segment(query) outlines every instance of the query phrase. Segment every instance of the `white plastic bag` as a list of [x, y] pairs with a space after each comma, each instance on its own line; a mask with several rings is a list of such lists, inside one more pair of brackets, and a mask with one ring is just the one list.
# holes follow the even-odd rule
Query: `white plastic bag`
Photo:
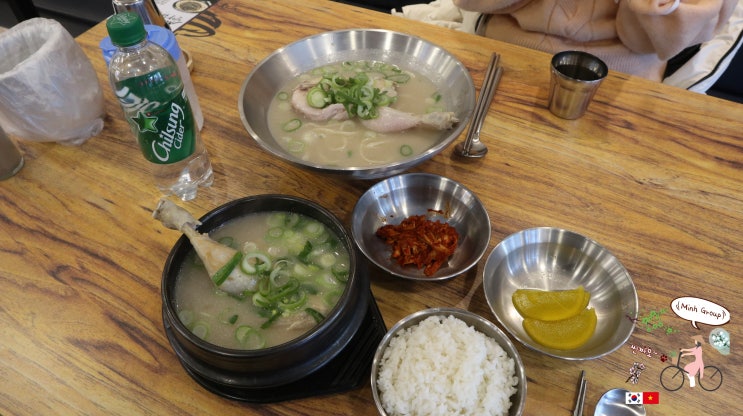
[[102, 93], [95, 70], [82, 49], [67, 31], [54, 19], [35, 18], [22, 22], [0, 34], [0, 113], [0, 123], [6, 131], [23, 139], [38, 141], [51, 141], [74, 145], [79, 145], [102, 130], [104, 110]]

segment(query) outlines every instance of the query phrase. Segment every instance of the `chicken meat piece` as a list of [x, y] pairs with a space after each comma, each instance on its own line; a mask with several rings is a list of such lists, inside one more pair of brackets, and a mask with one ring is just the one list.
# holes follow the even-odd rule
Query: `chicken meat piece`
[[321, 121], [336, 120], [343, 121], [349, 118], [348, 114], [344, 106], [339, 103], [331, 104], [323, 108], [317, 108], [310, 106], [307, 100], [308, 91], [318, 83], [315, 82], [302, 82], [293, 91], [291, 99], [291, 105], [293, 109], [306, 118], [312, 121]]
[[[400, 111], [387, 106], [378, 107], [379, 114], [377, 118], [360, 121], [368, 129], [378, 133], [394, 133], [420, 126], [438, 130], [448, 130], [459, 121], [454, 112], [434, 112], [423, 114], [416, 114]], [[348, 113], [343, 105], [339, 103], [330, 104], [322, 108], [317, 108], [310, 106], [307, 100], [308, 91], [316, 85], [318, 81], [313, 80], [300, 83], [292, 92], [291, 105], [294, 110], [309, 120], [317, 122], [332, 120], [342, 121], [349, 119]], [[373, 85], [383, 91], [388, 95], [393, 97], [397, 95], [394, 84], [383, 79], [378, 80], [372, 80]]]
[[[188, 238], [197, 254], [203, 262], [209, 277], [213, 276], [224, 266], [234, 258], [238, 251], [211, 239], [208, 235], [199, 233], [196, 229], [201, 223], [197, 220], [187, 211], [167, 199], [163, 198], [159, 202], [152, 215], [167, 228], [182, 232]], [[235, 267], [223, 283], [218, 288], [230, 294], [239, 295], [246, 291], [254, 291], [257, 286], [257, 279], [242, 272], [240, 267]]]
[[379, 117], [367, 120], [361, 120], [362, 125], [371, 130], [380, 133], [390, 133], [404, 131], [418, 126], [439, 130], [446, 130], [450, 128], [459, 121], [454, 112], [433, 112], [419, 115], [400, 111], [390, 107], [379, 107]]

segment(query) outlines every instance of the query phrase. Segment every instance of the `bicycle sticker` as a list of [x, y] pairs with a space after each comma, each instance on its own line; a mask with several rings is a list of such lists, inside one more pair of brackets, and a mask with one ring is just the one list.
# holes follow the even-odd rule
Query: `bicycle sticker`
[[[695, 335], [691, 337], [693, 342], [693, 346], [689, 348], [681, 348], [676, 359], [661, 371], [660, 376], [660, 383], [667, 391], [676, 391], [682, 388], [688, 379], [690, 389], [693, 388], [698, 384], [704, 391], [713, 391], [718, 389], [722, 385], [723, 379], [723, 373], [719, 368], [713, 365], [706, 365], [703, 359], [703, 352], [704, 338], [700, 335]], [[693, 357], [693, 361], [684, 360], [685, 357]], [[682, 361], [686, 361], [684, 365], [682, 367]]]

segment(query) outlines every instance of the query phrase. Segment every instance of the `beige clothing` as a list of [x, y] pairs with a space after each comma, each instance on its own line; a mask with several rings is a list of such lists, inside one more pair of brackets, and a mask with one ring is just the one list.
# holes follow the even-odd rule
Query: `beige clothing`
[[605, 61], [611, 70], [637, 75], [661, 82], [667, 60], [688, 47], [711, 39], [717, 30], [725, 24], [740, 0], [454, 0], [454, 4], [463, 9], [488, 14], [483, 34], [492, 38], [552, 53], [567, 50], [582, 50], [595, 54]]

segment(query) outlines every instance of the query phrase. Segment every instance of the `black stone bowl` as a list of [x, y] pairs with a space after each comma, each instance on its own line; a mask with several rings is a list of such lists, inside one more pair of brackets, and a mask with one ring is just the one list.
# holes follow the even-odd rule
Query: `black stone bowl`
[[[273, 401], [264, 395], [273, 391], [284, 393], [281, 386], [303, 384], [296, 382], [310, 377], [336, 358], [347, 348], [370, 312], [373, 301], [371, 296], [367, 264], [359, 253], [352, 239], [341, 223], [331, 212], [310, 201], [286, 195], [260, 195], [235, 200], [219, 207], [200, 218], [202, 224], [197, 231], [207, 233], [218, 228], [229, 221], [251, 213], [271, 211], [290, 211], [309, 216], [323, 223], [333, 231], [349, 252], [351, 271], [346, 287], [337, 304], [328, 314], [325, 320], [310, 331], [284, 344], [258, 350], [240, 350], [221, 347], [205, 341], [191, 333], [178, 318], [175, 299], [175, 289], [180, 268], [193, 249], [187, 238], [183, 236], [178, 240], [167, 258], [162, 277], [163, 323], [171, 345], [186, 371], [201, 384], [214, 392], [233, 398], [251, 401]], [[310, 395], [311, 391], [294, 393], [296, 397]], [[287, 398], [286, 394], [278, 394], [279, 399]], [[358, 357], [347, 357], [353, 361]]]

